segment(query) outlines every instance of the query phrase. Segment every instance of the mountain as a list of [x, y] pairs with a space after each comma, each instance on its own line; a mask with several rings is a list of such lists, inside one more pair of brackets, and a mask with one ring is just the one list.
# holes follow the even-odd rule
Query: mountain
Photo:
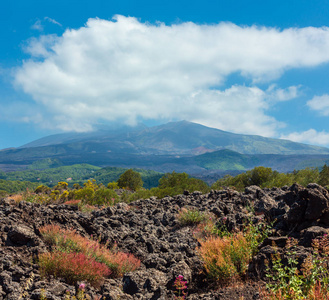
[[244, 154], [329, 154], [329, 149], [327, 148], [303, 144], [281, 139], [275, 139], [252, 135], [245, 135], [232, 133], [190, 122], [184, 121], [172, 122], [162, 125], [148, 128], [142, 125], [135, 127], [124, 126], [115, 128], [98, 130], [98, 131], [86, 133], [69, 133], [53, 135], [34, 141], [19, 148], [20, 149], [28, 148], [45, 147], [47, 146], [60, 148], [65, 145], [71, 149], [80, 149], [84, 151], [131, 153], [140, 154], [194, 155], [196, 153], [227, 149]]
[[[213, 170], [237, 170], [241, 171], [259, 165], [270, 166], [277, 170], [291, 171], [299, 166], [318, 166], [329, 160], [329, 149], [327, 148], [297, 143], [288, 140], [274, 139], [253, 135], [244, 135], [231, 133], [197, 124], [185, 121], [181, 121], [148, 128], [142, 124], [135, 127], [124, 126], [113, 128], [102, 128], [94, 132], [84, 133], [67, 133], [48, 136], [17, 148], [0, 151], [0, 168], [4, 170], [22, 168], [38, 161], [51, 158], [56, 160], [56, 165], [70, 165], [82, 163], [86, 163], [98, 166], [113, 166], [127, 168], [133, 167], [151, 169], [162, 172], [183, 171], [191, 173], [206, 172]], [[43, 163], [37, 164], [41, 167]]]

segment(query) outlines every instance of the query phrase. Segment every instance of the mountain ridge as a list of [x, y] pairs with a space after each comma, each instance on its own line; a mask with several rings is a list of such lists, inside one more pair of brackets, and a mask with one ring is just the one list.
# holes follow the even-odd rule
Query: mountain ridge
[[102, 167], [109, 166], [127, 168], [142, 168], [162, 172], [170, 172], [175, 171], [193, 174], [227, 170], [242, 171], [261, 165], [268, 167], [281, 172], [288, 172], [300, 168], [321, 166], [329, 162], [329, 148], [296, 143], [286, 140], [273, 139], [257, 136], [235, 134], [185, 121], [180, 121], [147, 128], [141, 125], [136, 128], [126, 126], [109, 130], [104, 129], [91, 133], [69, 133], [45, 137], [18, 148], [9, 149], [0, 151], [0, 169], [5, 170], [14, 170], [27, 168], [32, 163], [49, 158], [56, 159], [63, 165], [69, 165], [85, 163]]
[[146, 127], [140, 124], [136, 127], [123, 126], [117, 128], [86, 133], [66, 133], [49, 136], [33, 141], [18, 148], [21, 149], [47, 146], [64, 145], [77, 143], [98, 145], [98, 148], [102, 143], [106, 151], [111, 150], [106, 148], [117, 148], [123, 151], [125, 147], [135, 151], [136, 154], [174, 154], [194, 155], [194, 149], [203, 147], [206, 152], [227, 149], [244, 154], [329, 154], [329, 149], [324, 147], [316, 146], [293, 142], [288, 140], [269, 138], [256, 135], [249, 135], [233, 133], [191, 122], [185, 121], [178, 121], [151, 127]]

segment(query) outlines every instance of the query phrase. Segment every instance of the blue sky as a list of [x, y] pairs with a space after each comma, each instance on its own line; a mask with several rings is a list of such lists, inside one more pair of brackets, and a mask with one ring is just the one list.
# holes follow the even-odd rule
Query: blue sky
[[277, 138], [286, 138], [296, 141], [329, 147], [329, 1], [96, 1], [50, 1], [31, 1], [3, 0], [0, 5], [0, 148], [15, 147], [49, 134], [68, 131], [91, 131], [101, 124], [119, 122], [132, 125], [141, 122], [156, 124], [183, 119], [237, 133], [255, 134]]

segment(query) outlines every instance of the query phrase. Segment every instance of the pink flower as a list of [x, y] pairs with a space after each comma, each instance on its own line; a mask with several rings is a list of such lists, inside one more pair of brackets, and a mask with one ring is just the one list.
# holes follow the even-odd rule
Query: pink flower
[[86, 284], [82, 283], [79, 285], [79, 289], [84, 290], [85, 289], [85, 285]]

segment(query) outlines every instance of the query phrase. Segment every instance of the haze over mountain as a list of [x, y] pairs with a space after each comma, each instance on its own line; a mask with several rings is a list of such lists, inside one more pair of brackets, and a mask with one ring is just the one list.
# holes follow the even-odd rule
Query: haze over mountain
[[186, 121], [181, 121], [177, 122], [172, 122], [162, 125], [148, 128], [144, 125], [139, 125], [135, 127], [131, 127], [125, 126], [98, 130], [98, 131], [86, 133], [68, 133], [49, 136], [37, 140], [22, 146], [20, 149], [25, 148], [68, 145], [73, 149], [80, 149], [85, 151], [106, 152], [135, 153], [135, 154], [190, 155], [200, 154], [217, 150], [227, 149], [245, 154], [329, 154], [329, 149], [322, 147], [303, 144], [285, 140], [268, 138], [255, 135], [245, 135], [232, 133]]
[[329, 161], [329, 149], [321, 147], [297, 143], [285, 140], [267, 138], [259, 136], [235, 134], [185, 121], [181, 121], [148, 128], [144, 124], [133, 127], [124, 126], [113, 128], [103, 128], [94, 132], [84, 133], [71, 133], [59, 134], [45, 137], [17, 148], [0, 150], [0, 169], [7, 170], [13, 170], [23, 168], [37, 161], [50, 158], [55, 159], [63, 165], [70, 165], [80, 163], [87, 163], [97, 166], [112, 166], [128, 168], [132, 167], [150, 169], [162, 172], [187, 172], [191, 174], [204, 173], [216, 171], [232, 170], [241, 171], [261, 165], [270, 167], [276, 170], [287, 172], [300, 168], [321, 166]]

